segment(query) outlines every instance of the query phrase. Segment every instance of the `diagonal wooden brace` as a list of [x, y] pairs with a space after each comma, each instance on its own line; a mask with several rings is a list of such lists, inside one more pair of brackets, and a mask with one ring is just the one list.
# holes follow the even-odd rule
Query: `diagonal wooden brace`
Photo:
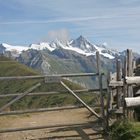
[[63, 82], [61, 81], [62, 86], [70, 92], [73, 96], [87, 108], [90, 112], [98, 118], [101, 119], [101, 117], [89, 106], [78, 96]]
[[35, 85], [23, 93], [19, 95], [9, 102], [0, 108], [0, 112], [1, 112], [6, 109], [6, 108], [10, 106], [14, 103], [22, 98], [31, 92], [38, 87], [41, 86], [41, 83], [39, 83]]

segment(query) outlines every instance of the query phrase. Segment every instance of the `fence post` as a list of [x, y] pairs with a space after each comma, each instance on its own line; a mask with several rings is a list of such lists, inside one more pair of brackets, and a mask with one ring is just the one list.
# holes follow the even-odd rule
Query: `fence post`
[[[116, 65], [117, 71], [117, 76], [116, 74], [117, 78], [116, 76], [117, 81], [121, 81], [122, 77], [121, 64], [121, 62], [118, 58], [117, 60], [117, 67]], [[116, 94], [117, 98], [117, 108], [118, 110], [121, 106], [121, 90], [122, 88], [121, 87], [117, 87], [117, 96]]]
[[[133, 76], [133, 61], [132, 50], [128, 49], [127, 50], [127, 76]], [[133, 90], [132, 85], [128, 85], [127, 91], [128, 95], [128, 97], [133, 97]], [[133, 118], [133, 110], [129, 110], [128, 113], [128, 118], [131, 119]]]
[[125, 120], [126, 116], [126, 112], [127, 114], [126, 110], [127, 112], [125, 105], [125, 97], [127, 97], [127, 85], [125, 79], [125, 78], [127, 75], [127, 64], [128, 66], [127, 61], [127, 55], [124, 60], [124, 64], [123, 75], [124, 86], [123, 87], [123, 116]]
[[98, 76], [99, 85], [100, 95], [100, 99], [101, 109], [101, 113], [103, 120], [103, 125], [105, 132], [107, 128], [105, 127], [107, 127], [106, 124], [107, 124], [106, 121], [105, 113], [104, 100], [104, 96], [102, 88], [103, 88], [102, 85], [102, 77], [101, 68], [101, 64], [100, 55], [98, 51], [97, 50], [96, 55], [97, 67], [97, 71], [99, 75]]
[[[116, 104], [117, 106], [116, 107], [119, 112], [120, 109], [120, 113], [118, 115], [118, 112], [116, 116], [118, 120], [122, 114], [120, 114], [121, 112], [121, 108], [119, 107], [122, 107], [122, 87], [118, 86], [116, 88]], [[122, 60], [118, 59], [116, 61], [116, 71], [117, 69], [116, 77], [116, 81], [121, 81], [122, 79], [122, 70], [121, 61]]]
[[111, 80], [111, 72], [108, 72], [107, 81], [107, 86], [108, 84], [107, 89], [108, 96], [107, 99], [108, 101], [107, 102], [108, 106], [107, 104], [108, 108], [108, 110], [114, 109], [113, 108], [112, 104], [113, 102], [113, 94], [112, 89], [113, 91], [112, 87], [109, 86], [109, 84]]
[[111, 74], [108, 70], [107, 81], [107, 108], [106, 121], [107, 131], [109, 127], [109, 123], [110, 111], [112, 108], [112, 104], [113, 100], [112, 91], [111, 86], [110, 88], [109, 84], [111, 80]]

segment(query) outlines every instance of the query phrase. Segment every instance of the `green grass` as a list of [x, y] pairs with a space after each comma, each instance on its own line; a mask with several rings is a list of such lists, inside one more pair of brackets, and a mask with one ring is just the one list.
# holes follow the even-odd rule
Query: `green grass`
[[[34, 108], [47, 107], [57, 106], [70, 105], [79, 105], [79, 102], [69, 93], [65, 93], [67, 94], [62, 94], [43, 96], [31, 96], [25, 97], [19, 101], [13, 104], [10, 108], [11, 110], [20, 109]], [[42, 85], [33, 91], [34, 92], [43, 92], [56, 91], [60, 91], [64, 90], [64, 89], [60, 83], [48, 84], [47, 85], [44, 81], [44, 79], [29, 79], [27, 80], [12, 80], [0, 81], [0, 94], [4, 94], [21, 93], [25, 91], [35, 84], [40, 82], [41, 84]], [[6, 76], [14, 76], [35, 75], [39, 75], [39, 73], [28, 67], [13, 60], [11, 60], [2, 56], [0, 58], [0, 75], [1, 77]], [[95, 103], [94, 98], [95, 98], [94, 94], [90, 93], [85, 93], [87, 94], [81, 94], [79, 95], [83, 100], [89, 104], [93, 105]], [[72, 89], [81, 89], [84, 88], [79, 85], [69, 81], [68, 80], [64, 80], [65, 83]], [[13, 98], [2, 98], [4, 99], [0, 99], [0, 106], [2, 106], [6, 103], [12, 99]]]
[[114, 137], [114, 140], [125, 140], [126, 139], [130, 140], [134, 138], [133, 137], [130, 133], [131, 132], [129, 132], [131, 127], [130, 124], [129, 124], [126, 122], [120, 121], [118, 121], [114, 123], [110, 128], [109, 135], [110, 139], [112, 139], [113, 140]]
[[132, 122], [132, 130], [137, 134], [135, 139], [133, 140], [140, 140], [140, 122]]
[[18, 62], [7, 58], [2, 56], [0, 56], [0, 74], [1, 78], [3, 76], [20, 76], [18, 75], [22, 76], [29, 75], [34, 75], [38, 74], [37, 72], [22, 64], [18, 63]]
[[113, 140], [140, 140], [140, 123], [138, 122], [130, 122], [126, 120], [120, 120], [116, 122], [111, 126], [110, 125], [109, 133], [110, 139]]

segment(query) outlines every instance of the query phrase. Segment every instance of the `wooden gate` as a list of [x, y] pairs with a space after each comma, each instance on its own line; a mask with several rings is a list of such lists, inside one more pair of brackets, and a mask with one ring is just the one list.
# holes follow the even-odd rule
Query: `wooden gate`
[[[96, 53], [97, 65], [97, 73], [83, 73], [69, 74], [51, 75], [43, 75], [29, 76], [25, 76], [7, 77], [0, 77], [0, 80], [14, 80], [27, 79], [25, 80], [32, 79], [44, 79], [45, 83], [61, 83], [62, 86], [71, 94], [87, 109], [95, 116], [103, 122], [103, 128], [106, 129], [107, 125], [105, 115], [105, 109], [102, 84], [102, 78], [104, 74], [104, 73], [101, 72], [101, 65], [99, 52]], [[29, 97], [27, 96], [45, 95], [49, 95], [58, 93], [56, 90], [56, 92], [38, 93], [33, 93], [31, 92], [40, 86], [41, 86], [41, 82], [36, 84], [24, 92], [20, 94], [14, 93], [16, 94], [0, 94], [0, 98], [14, 97], [13, 99], [4, 105], [0, 107], [0, 115], [15, 115], [19, 114], [37, 112], [41, 112], [53, 110], [67, 109], [71, 109], [76, 107], [65, 107], [45, 108], [26, 110], [22, 111], [24, 110], [12, 111], [6, 112], [5, 109], [9, 107], [16, 102], [26, 96]], [[84, 77], [87, 76], [98, 76], [99, 84], [99, 89], [93, 89], [75, 90], [73, 91], [63, 80], [63, 78], [70, 77]], [[85, 92], [90, 90], [91, 91], [100, 91], [100, 98], [101, 110], [101, 114], [96, 113], [94, 109], [84, 102], [76, 93]], [[4, 129], [0, 129], [0, 133], [13, 132], [20, 131], [24, 131], [31, 130], [48, 128], [52, 127], [56, 127], [56, 125], [54, 126], [48, 126], [44, 125], [46, 126], [40, 126], [21, 128], [14, 128]]]

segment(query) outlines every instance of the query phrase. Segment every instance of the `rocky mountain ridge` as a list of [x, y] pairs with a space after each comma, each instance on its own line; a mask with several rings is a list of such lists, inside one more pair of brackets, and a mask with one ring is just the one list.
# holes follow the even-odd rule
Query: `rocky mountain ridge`
[[[35, 69], [44, 74], [54, 74], [73, 73], [96, 72], [96, 50], [97, 52], [98, 50], [101, 55], [101, 68], [102, 72], [107, 73], [108, 70], [114, 72], [115, 70], [115, 57], [120, 57], [121, 60], [124, 56], [124, 52], [118, 52], [114, 50], [110, 49], [105, 46], [105, 44], [101, 45], [97, 45], [93, 44], [84, 37], [80, 35], [77, 39], [65, 42], [64, 42], [57, 40], [53, 42], [49, 43], [50, 42], [43, 42], [36, 44], [31, 44], [30, 46], [26, 47], [16, 46], [12, 46], [5, 44], [1, 44], [0, 47], [0, 53], [5, 55], [9, 57], [12, 57], [18, 61], [26, 65]], [[87, 87], [97, 87], [97, 78], [93, 77], [85, 77], [83, 81], [83, 78], [73, 78], [72, 80], [76, 81]]]

